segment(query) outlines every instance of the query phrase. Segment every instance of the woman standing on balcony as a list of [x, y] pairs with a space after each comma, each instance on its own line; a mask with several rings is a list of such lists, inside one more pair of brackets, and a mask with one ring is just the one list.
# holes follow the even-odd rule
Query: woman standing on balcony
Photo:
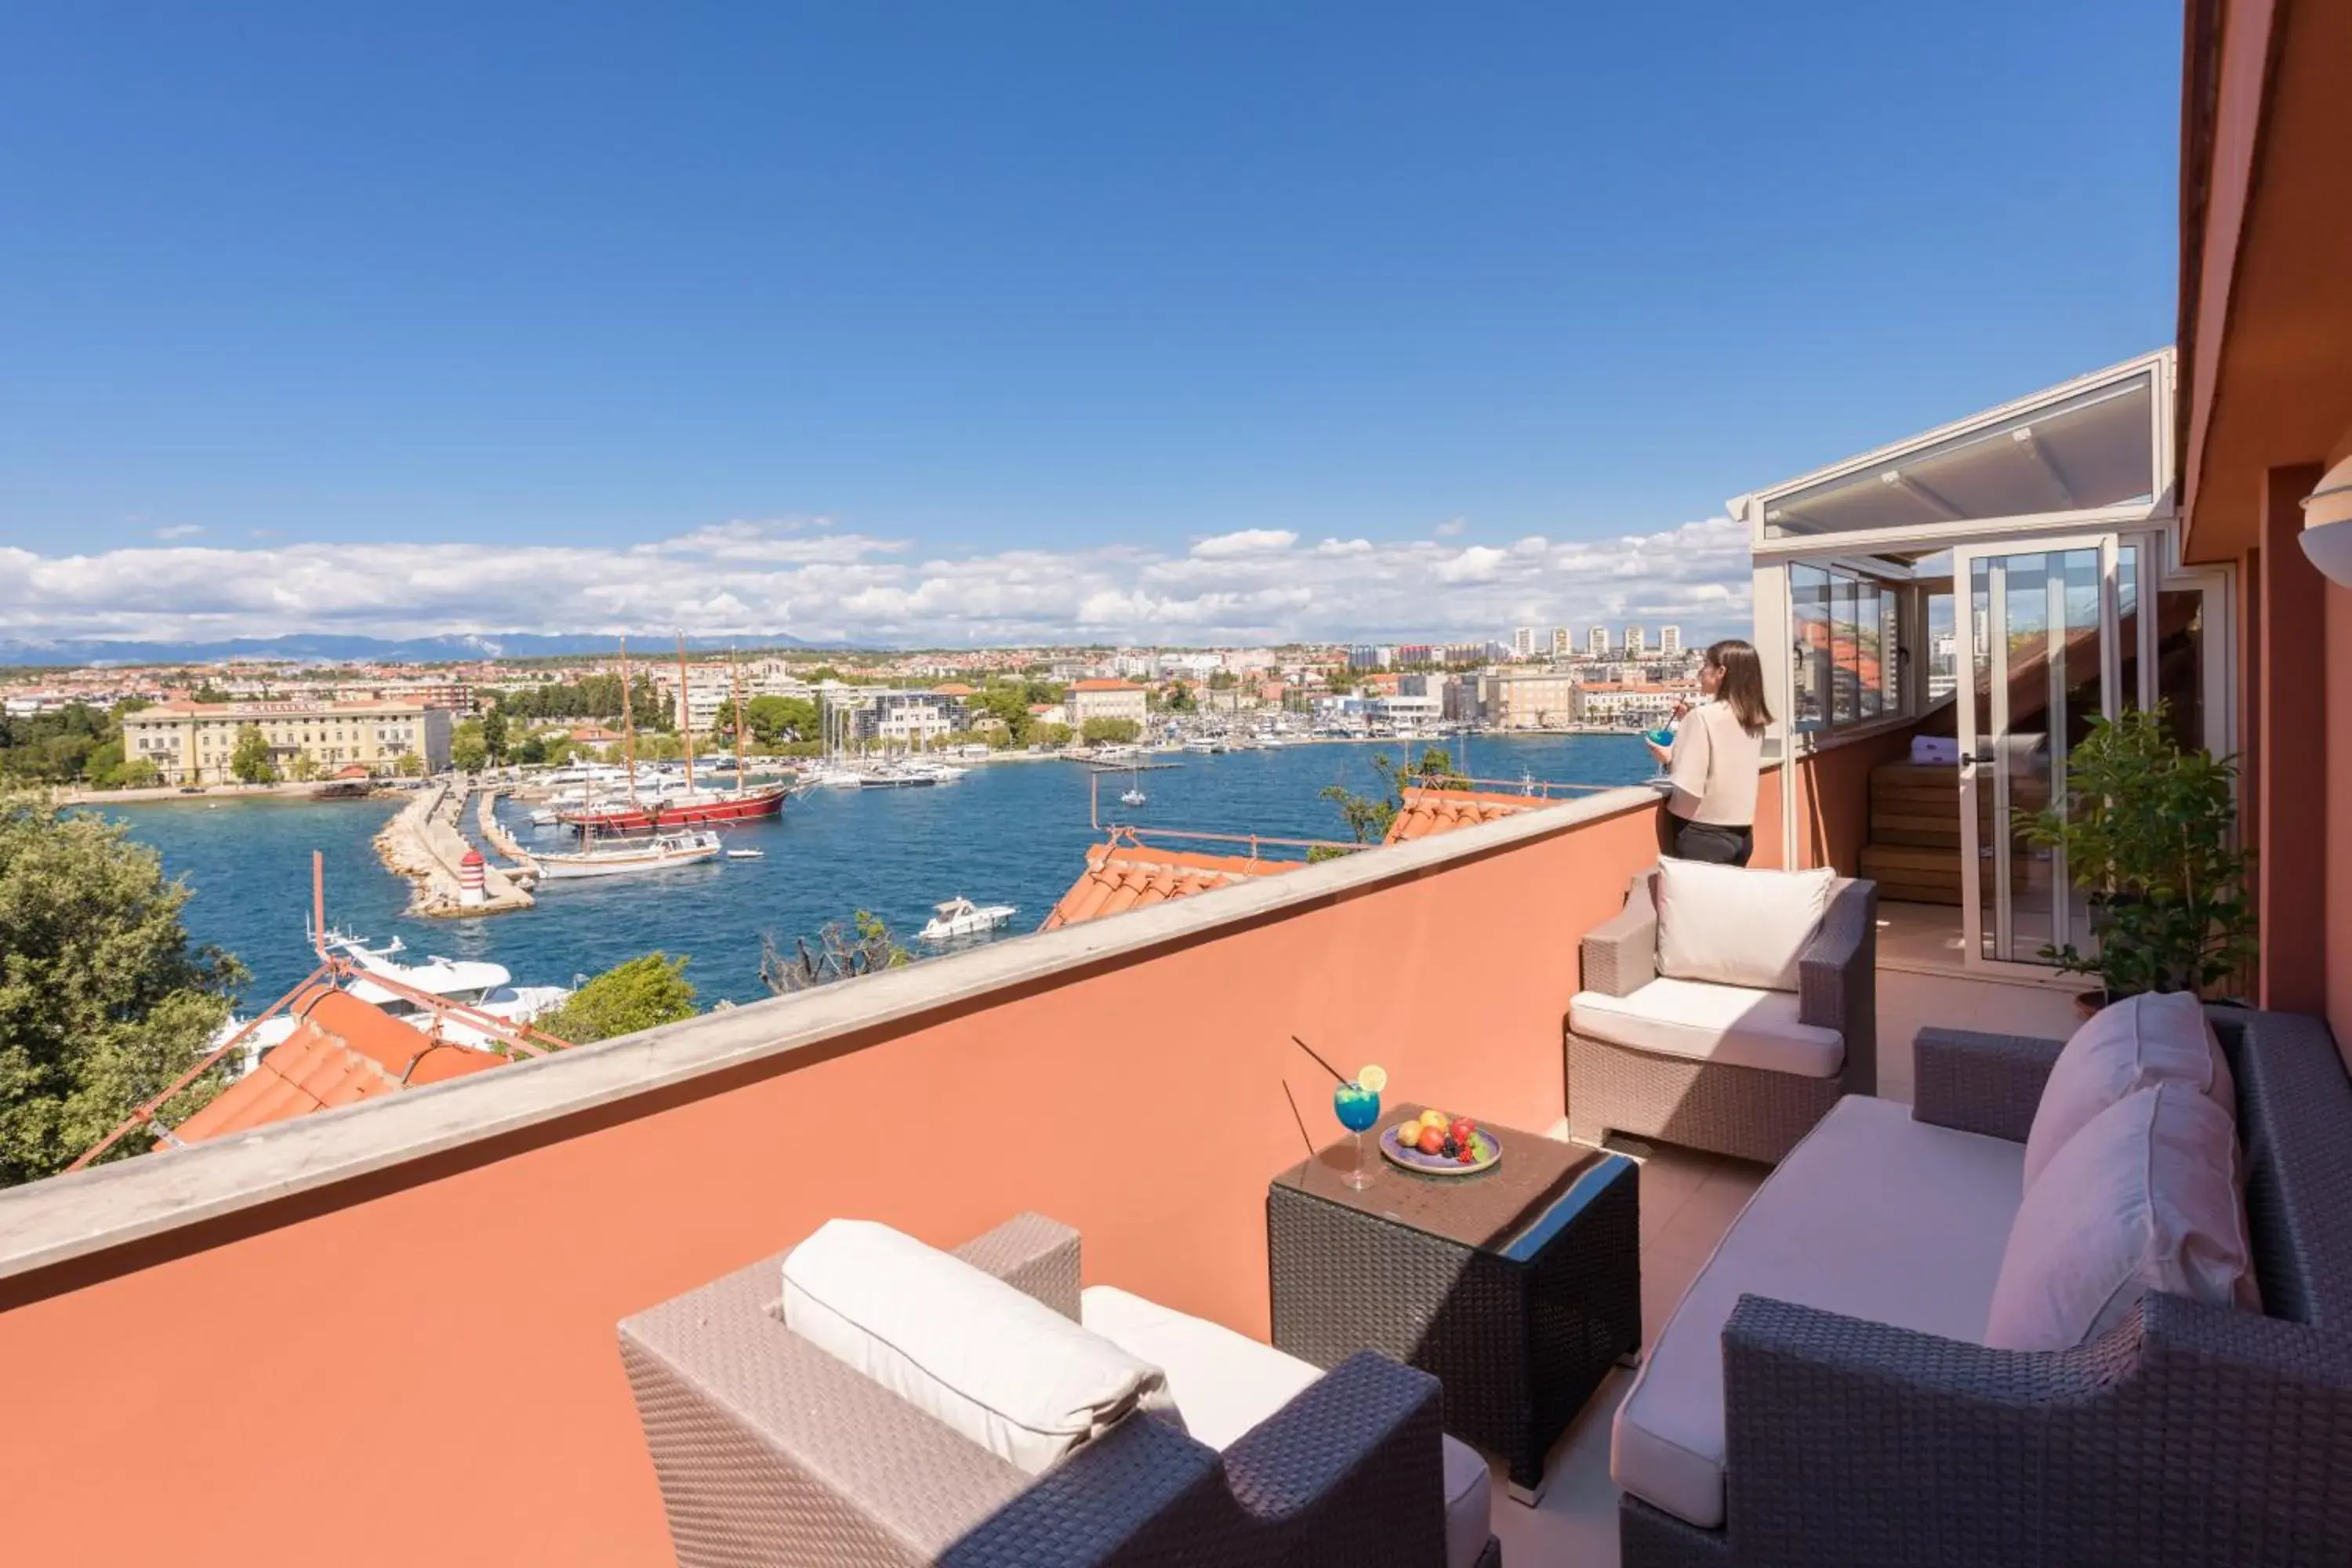
[[1726, 638], [1706, 647], [1698, 675], [1702, 700], [1696, 707], [1676, 711], [1680, 722], [1671, 750], [1644, 740], [1667, 769], [1672, 787], [1666, 809], [1675, 823], [1671, 853], [1686, 859], [1745, 867], [1750, 857], [1763, 733], [1773, 720], [1766, 704], [1759, 658], [1751, 643]]

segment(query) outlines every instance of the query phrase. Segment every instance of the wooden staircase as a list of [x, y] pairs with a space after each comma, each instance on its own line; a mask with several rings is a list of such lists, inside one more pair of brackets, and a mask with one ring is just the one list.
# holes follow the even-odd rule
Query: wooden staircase
[[1897, 762], [1874, 768], [1870, 782], [1870, 835], [1860, 857], [1861, 874], [1877, 882], [1880, 900], [1952, 905], [1961, 904], [1960, 824], [1957, 765]]

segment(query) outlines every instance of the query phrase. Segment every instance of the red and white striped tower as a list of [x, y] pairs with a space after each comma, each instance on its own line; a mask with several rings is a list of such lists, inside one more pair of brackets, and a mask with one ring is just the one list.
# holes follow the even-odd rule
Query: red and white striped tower
[[485, 903], [485, 859], [478, 850], [469, 847], [461, 859], [459, 868], [460, 893], [458, 901], [461, 907], [479, 907]]

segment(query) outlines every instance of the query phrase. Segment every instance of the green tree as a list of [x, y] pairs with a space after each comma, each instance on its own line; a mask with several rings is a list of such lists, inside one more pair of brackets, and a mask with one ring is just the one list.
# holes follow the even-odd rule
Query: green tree
[[1160, 706], [1169, 712], [1186, 712], [1194, 710], [1196, 705], [1189, 687], [1181, 680], [1171, 680], [1160, 692]]
[[1122, 744], [1133, 742], [1141, 733], [1141, 726], [1132, 719], [1098, 716], [1087, 719], [1080, 727], [1079, 735], [1088, 744]]
[[1449, 754], [1441, 748], [1426, 747], [1411, 768], [1401, 775], [1396, 760], [1385, 752], [1375, 752], [1370, 763], [1381, 781], [1382, 790], [1379, 795], [1360, 795], [1336, 783], [1320, 790], [1319, 796], [1339, 805], [1343, 821], [1358, 844], [1381, 843], [1402, 805], [1402, 786], [1407, 776], [1418, 783], [1444, 786], [1465, 782], [1454, 768]]
[[793, 742], [817, 739], [823, 724], [816, 704], [809, 700], [771, 695], [751, 698], [746, 704], [746, 720], [752, 732], [762, 746], [773, 748]]
[[160, 783], [160, 771], [152, 760], [143, 757], [131, 759], [124, 763], [120, 773], [120, 787], [131, 789], [152, 788]]
[[493, 706], [480, 718], [479, 724], [483, 744], [489, 760], [502, 764], [507, 759], [509, 746], [509, 727], [507, 716], [501, 707]]
[[[189, 890], [164, 877], [158, 855], [128, 840], [126, 828], [82, 812], [58, 814], [22, 795], [0, 797], [0, 1186], [58, 1172], [203, 1058], [228, 1012], [228, 991], [246, 975], [235, 960], [211, 948], [191, 947], [180, 916]], [[163, 1108], [167, 1124], [191, 1113], [221, 1088], [221, 1076], [207, 1072]], [[109, 1156], [143, 1151], [149, 1141], [134, 1133]]]
[[247, 784], [263, 784], [276, 782], [278, 776], [268, 741], [258, 727], [247, 725], [238, 731], [229, 764], [232, 775], [240, 782]]
[[289, 766], [290, 776], [297, 782], [309, 782], [318, 777], [319, 764], [308, 752], [297, 752]]
[[655, 952], [620, 964], [585, 983], [561, 1006], [534, 1021], [534, 1026], [570, 1044], [578, 1045], [629, 1034], [693, 1016], [697, 1013], [695, 986], [683, 976], [689, 959]]
[[524, 765], [536, 765], [543, 763], [548, 760], [548, 742], [542, 735], [534, 733], [526, 735], [517, 746], [514, 753], [516, 761]]
[[1029, 731], [1030, 742], [1050, 748], [1057, 748], [1067, 745], [1073, 737], [1072, 727], [1063, 723], [1033, 724]]
[[468, 773], [481, 769], [488, 760], [488, 752], [478, 724], [469, 721], [457, 727], [452, 737], [450, 752], [452, 767]]
[[424, 759], [414, 751], [403, 751], [394, 763], [395, 771], [402, 776], [413, 778], [422, 776], [425, 766]]

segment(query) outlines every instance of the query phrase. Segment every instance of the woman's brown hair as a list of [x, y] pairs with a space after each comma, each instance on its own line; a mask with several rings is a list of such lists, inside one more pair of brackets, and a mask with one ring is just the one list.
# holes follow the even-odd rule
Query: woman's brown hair
[[1761, 734], [1774, 721], [1766, 700], [1759, 657], [1752, 645], [1745, 640], [1734, 638], [1717, 641], [1705, 649], [1705, 663], [1723, 672], [1716, 699], [1728, 705], [1742, 728], [1750, 735]]

